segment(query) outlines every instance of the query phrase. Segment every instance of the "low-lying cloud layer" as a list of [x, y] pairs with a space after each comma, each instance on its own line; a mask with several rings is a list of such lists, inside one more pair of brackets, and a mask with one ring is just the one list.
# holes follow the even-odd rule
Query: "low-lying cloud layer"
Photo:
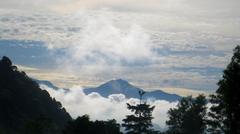
[[[132, 98], [128, 99], [122, 94], [115, 94], [111, 95], [107, 98], [105, 98], [101, 96], [97, 93], [92, 93], [88, 95], [85, 95], [80, 86], [76, 86], [70, 89], [70, 90], [71, 91], [66, 93], [64, 90], [58, 89], [60, 90], [55, 90], [50, 88], [45, 85], [41, 85], [41, 88], [47, 90], [50, 94], [52, 97], [56, 98], [56, 100], [60, 101], [62, 104], [67, 110], [71, 115], [74, 118], [81, 115], [88, 114], [92, 120], [100, 120], [115, 119], [120, 123], [122, 122], [122, 118], [123, 120], [127, 114], [132, 114], [127, 108], [126, 103], [134, 104], [138, 104], [140, 100]], [[171, 108], [175, 106], [176, 106], [177, 102], [172, 102], [172, 103], [162, 100], [148, 100], [147, 102], [150, 104], [155, 106], [155, 108], [153, 112], [153, 123], [156, 124], [155, 126], [158, 130], [160, 126], [162, 129], [166, 127], [165, 124], [166, 119], [167, 121], [167, 111]]]

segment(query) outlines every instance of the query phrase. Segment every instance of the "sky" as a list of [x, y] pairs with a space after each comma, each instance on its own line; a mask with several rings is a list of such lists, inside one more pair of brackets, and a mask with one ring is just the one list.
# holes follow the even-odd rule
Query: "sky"
[[133, 84], [146, 90], [153, 90], [160, 89], [169, 92], [185, 95], [195, 94], [200, 92], [213, 93], [217, 88], [216, 82], [221, 78], [223, 70], [229, 62], [231, 58], [233, 48], [240, 43], [240, 15], [240, 0], [146, 0], [123, 0], [119, 1], [113, 0], [20, 0], [2, 0], [0, 3], [0, 55], [7, 55], [18, 65], [32, 77], [51, 81], [55, 84], [61, 87], [71, 87], [75, 85], [79, 85], [83, 87], [95, 86], [103, 83], [109, 80], [120, 78], [128, 80]]
[[[137, 104], [139, 100], [132, 98], [127, 99], [123, 94], [115, 94], [105, 98], [96, 93], [85, 95], [82, 90], [84, 87], [94, 87], [113, 79], [123, 79], [127, 80], [132, 84], [145, 90], [162, 90], [169, 93], [174, 93], [184, 96], [191, 95], [195, 96], [200, 93], [208, 94], [214, 92], [217, 88], [216, 84], [222, 76], [222, 72], [230, 61], [232, 55], [232, 51], [236, 45], [240, 45], [240, 0], [0, 0], [0, 56], [7, 55], [19, 69], [24, 71], [31, 77], [42, 80], [47, 80], [61, 88], [68, 88], [69, 92], [65, 94], [64, 90], [54, 90], [44, 85], [40, 85], [41, 88], [47, 90], [53, 98], [61, 102], [73, 118], [85, 114], [89, 114], [91, 119], [96, 120], [103, 120], [115, 118], [120, 124], [125, 115], [130, 114], [126, 107], [126, 103]], [[166, 128], [165, 122], [167, 119], [167, 111], [177, 105], [177, 102], [170, 102], [162, 100], [147, 100], [148, 104], [157, 106], [153, 112], [153, 118], [154, 127], [158, 129], [162, 129]]]

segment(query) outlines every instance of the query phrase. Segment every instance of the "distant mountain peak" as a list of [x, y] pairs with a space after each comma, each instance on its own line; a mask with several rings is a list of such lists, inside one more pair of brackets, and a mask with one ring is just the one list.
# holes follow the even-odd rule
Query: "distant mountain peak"
[[114, 79], [116, 80], [111, 80], [99, 86], [100, 87], [105, 87], [108, 88], [106, 87], [110, 88], [110, 87], [115, 89], [120, 88], [133, 87], [128, 81], [121, 79]]
[[115, 84], [119, 83], [120, 84], [126, 84], [130, 85], [128, 81], [123, 79], [115, 79], [111, 80], [105, 83], [105, 84], [110, 83]]
[[[144, 91], [143, 89], [136, 87], [135, 86], [130, 84], [127, 80], [119, 79], [113, 79], [115, 80], [111, 80], [99, 86], [94, 88], [90, 88], [84, 89], [84, 93], [87, 94], [91, 94], [89, 93], [95, 92], [99, 93], [101, 96], [106, 97], [107, 97], [112, 94], [123, 94], [127, 97], [125, 98], [139, 98], [139, 91]], [[180, 99], [181, 97], [175, 94], [169, 94], [164, 92], [160, 90], [156, 90], [154, 91], [145, 91], [146, 93], [144, 97], [145, 98], [152, 98], [165, 100], [170, 101], [176, 101]]]

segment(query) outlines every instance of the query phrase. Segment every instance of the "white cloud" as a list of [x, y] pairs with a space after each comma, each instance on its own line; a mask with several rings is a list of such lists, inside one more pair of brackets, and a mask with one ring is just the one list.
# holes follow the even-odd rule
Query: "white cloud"
[[[122, 121], [122, 119], [124, 119], [126, 115], [132, 114], [127, 108], [126, 103], [135, 104], [139, 103], [139, 101], [140, 100], [131, 98], [127, 100], [123, 94], [115, 94], [111, 95], [107, 98], [101, 97], [98, 93], [94, 93], [87, 95], [84, 94], [81, 87], [77, 86], [74, 87], [69, 90], [71, 91], [67, 93], [60, 89], [61, 90], [55, 90], [48, 87], [44, 85], [41, 85], [41, 88], [47, 90], [50, 94], [52, 97], [56, 98], [56, 100], [60, 101], [62, 104], [67, 110], [71, 115], [74, 118], [81, 115], [88, 114], [92, 120], [99, 120], [116, 119], [120, 124]], [[159, 100], [151, 101], [149, 99], [148, 103], [155, 106], [155, 108], [153, 112], [153, 123], [158, 125], [162, 128], [165, 128], [165, 122], [167, 119], [167, 111], [171, 108], [176, 106], [177, 102], [173, 102], [171, 103], [163, 100]]]
[[115, 26], [108, 18], [104, 17], [99, 18], [94, 16], [94, 18], [88, 19], [84, 27], [82, 27], [79, 40], [75, 42], [68, 48], [68, 52], [71, 53], [70, 57], [76, 62], [85, 63], [92, 62], [94, 63], [103, 62], [103, 64], [112, 64], [119, 63], [123, 60], [128, 61], [133, 61], [151, 57], [153, 54], [151, 51], [152, 45], [149, 38], [148, 34], [144, 33], [144, 31], [138, 26], [131, 26], [128, 30], [123, 30]]
[[[77, 12], [73, 12], [69, 14], [63, 14], [21, 11], [20, 12], [9, 10], [0, 10], [0, 39], [33, 40], [42, 41], [49, 51], [59, 64], [59, 69], [64, 74], [68, 72], [73, 74], [81, 80], [85, 79], [103, 82], [115, 78], [123, 78], [143, 85], [148, 88], [172, 87], [201, 89], [200, 88], [215, 90], [216, 81], [220, 78], [218, 73], [208, 73], [208, 67], [219, 69], [224, 68], [229, 60], [235, 45], [240, 43], [239, 30], [239, 18], [235, 17], [224, 19], [217, 17], [201, 16], [190, 16], [179, 13], [180, 14], [157, 13], [155, 14], [127, 12], [118, 12], [110, 10], [81, 10]], [[174, 1], [165, 2], [159, 0], [163, 3], [162, 7], [171, 7]], [[201, 68], [190, 71], [175, 69], [176, 68]], [[63, 52], [62, 55], [54, 55], [59, 51]], [[181, 0], [181, 4], [186, 5], [185, 0]], [[172, 78], [174, 82], [165, 82]], [[177, 1], [175, 6], [180, 7]], [[164, 12], [165, 8], [161, 8]]]

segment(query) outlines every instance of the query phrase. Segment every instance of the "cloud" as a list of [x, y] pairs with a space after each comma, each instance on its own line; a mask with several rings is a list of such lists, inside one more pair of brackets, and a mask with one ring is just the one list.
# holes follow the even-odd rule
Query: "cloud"
[[18, 9], [25, 10], [34, 10], [47, 11], [70, 12], [75, 12], [83, 8], [87, 9], [91, 9], [95, 10], [105, 8], [109, 10], [117, 11], [130, 12], [145, 12], [167, 14], [174, 15], [178, 16], [178, 15], [194, 17], [202, 17], [206, 16], [217, 17], [229, 17], [238, 16], [240, 2], [237, 0], [227, 0], [229, 1], [221, 0], [204, 0], [200, 1], [196, 0], [148, 0], [146, 3], [146, 0], [123, 0], [119, 1], [113, 0], [82, 0], [37, 0], [34, 1], [30, 0], [20, 0], [22, 1], [14, 0], [9, 0], [7, 1], [0, 1], [0, 8]]
[[110, 64], [121, 63], [121, 61], [135, 61], [151, 57], [153, 54], [151, 51], [152, 45], [149, 38], [151, 38], [138, 26], [131, 26], [128, 30], [123, 30], [119, 28], [114, 26], [112, 22], [108, 19], [104, 17], [89, 19], [86, 24], [82, 29], [80, 34], [80, 38], [78, 42], [74, 42], [71, 47], [69, 47], [67, 51], [71, 53], [70, 58], [72, 58], [75, 62], [86, 63], [90, 62], [95, 63], [102, 62], [105, 64]]
[[[240, 43], [238, 18], [233, 16], [227, 19], [216, 17], [209, 17], [205, 10], [203, 16], [185, 15], [178, 12], [180, 14], [164, 13], [151, 14], [144, 12], [125, 12], [107, 9], [101, 10], [80, 10], [66, 14], [19, 11], [2, 9], [0, 12], [0, 39], [40, 41], [46, 50], [41, 54], [37, 55], [31, 60], [24, 59], [23, 61], [35, 61], [52, 66], [57, 63], [58, 68], [54, 67], [51, 71], [57, 71], [68, 76], [70, 74], [77, 78], [73, 80], [65, 77], [58, 77], [58, 83], [60, 78], [64, 79], [59, 82], [67, 81], [71, 84], [84, 80], [97, 84], [115, 78], [123, 78], [135, 83], [137, 85], [145, 88], [158, 89], [162, 87], [167, 88], [182, 88], [216, 90], [216, 82], [220, 79], [222, 70], [227, 64], [230, 59], [234, 46]], [[184, 0], [178, 1], [174, 6], [174, 1], [163, 2], [159, 5], [167, 8], [173, 6], [182, 7], [177, 4], [180, 3], [186, 6], [187, 2]], [[24, 53], [16, 53], [15, 57], [19, 58], [23, 55], [30, 57]], [[203, 2], [198, 10], [203, 10], [202, 6]], [[208, 14], [214, 14], [215, 10]], [[51, 61], [48, 59], [54, 59], [57, 61]], [[218, 70], [213, 73], [212, 69]], [[160, 8], [164, 11], [168, 9]], [[192, 8], [197, 8], [196, 5]], [[30, 65], [36, 63], [32, 62]]]
[[[138, 104], [140, 100], [134, 98], [126, 99], [124, 95], [122, 94], [115, 94], [111, 95], [107, 98], [105, 98], [101, 96], [97, 93], [92, 93], [88, 95], [84, 94], [81, 87], [80, 86], [76, 86], [70, 89], [70, 90], [71, 91], [66, 93], [64, 90], [58, 89], [60, 90], [55, 90], [50, 88], [45, 85], [40, 85], [42, 89], [44, 89], [48, 91], [52, 97], [56, 98], [56, 100], [60, 101], [62, 104], [67, 110], [71, 115], [74, 118], [81, 115], [88, 114], [92, 120], [99, 120], [116, 119], [120, 124], [122, 121], [122, 119], [124, 119], [126, 115], [132, 114], [127, 108], [126, 103], [134, 104]], [[156, 107], [154, 111], [153, 112], [153, 123], [156, 124], [162, 128], [165, 128], [165, 122], [167, 119], [167, 113], [168, 109], [169, 109], [176, 106], [177, 102], [173, 102], [171, 103], [163, 100], [159, 100], [151, 101], [149, 99], [148, 103], [155, 106]]]

